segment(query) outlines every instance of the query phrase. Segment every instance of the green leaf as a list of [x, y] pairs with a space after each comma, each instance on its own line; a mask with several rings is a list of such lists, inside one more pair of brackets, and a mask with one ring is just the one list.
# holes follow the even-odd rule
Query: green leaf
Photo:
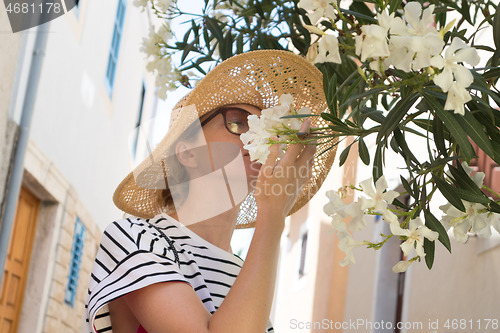
[[321, 117], [326, 120], [338, 126], [343, 127], [347, 129], [348, 128], [347, 125], [334, 115], [330, 113], [323, 112], [322, 114], [321, 112]]
[[366, 119], [367, 118], [369, 118], [378, 123], [382, 123], [385, 122], [385, 117], [382, 112], [373, 108], [362, 108], [360, 112], [361, 113], [360, 120], [360, 125], [362, 125]]
[[[366, 24], [373, 23], [373, 13], [364, 2], [361, 2], [353, 1], [349, 7], [349, 11], [356, 12], [358, 16], [357, 17], [359, 21], [360, 24]], [[371, 17], [372, 19], [372, 20], [367, 20], [363, 18], [365, 17]], [[363, 15], [361, 16], [358, 15]]]
[[498, 105], [500, 105], [500, 96], [494, 91], [490, 90], [489, 87], [478, 84], [476, 82], [469, 86], [469, 89], [478, 90], [485, 94], [490, 96], [495, 102]]
[[[398, 128], [395, 128], [393, 132], [394, 136], [395, 139], [398, 145], [401, 150], [401, 155], [408, 161], [412, 161], [418, 165], [420, 165], [419, 161], [418, 160], [414, 155], [408, 146], [404, 136]], [[407, 165], [409, 164], [407, 161]]]
[[395, 12], [401, 7], [402, 1], [403, 0], [390, 0], [389, 7], [389, 12], [390, 14]]
[[340, 11], [346, 14], [348, 14], [352, 15], [361, 20], [363, 20], [369, 23], [376, 23], [377, 21], [376, 19], [370, 16], [366, 15], [353, 11], [345, 9], [340, 8]]
[[427, 266], [429, 270], [432, 269], [435, 253], [435, 242], [431, 241], [426, 238], [424, 238], [424, 242], [423, 246], [425, 253], [425, 261]]
[[495, 151], [494, 151], [489, 138], [484, 131], [482, 126], [480, 122], [476, 120], [474, 116], [469, 112], [465, 112], [464, 116], [457, 119], [465, 132], [488, 156], [495, 156]]
[[237, 37], [236, 40], [236, 53], [239, 54], [243, 53], [243, 48], [244, 44], [243, 40], [244, 36], [241, 32]]
[[346, 100], [351, 96], [355, 89], [359, 89], [359, 85], [364, 81], [362, 77], [360, 76], [351, 84], [350, 84], [346, 91], [342, 93], [341, 100], [340, 98], [340, 103], [341, 105], [345, 104]]
[[377, 146], [375, 155], [373, 163], [373, 167], [372, 172], [374, 183], [383, 175], [383, 154], [382, 150], [383, 146], [380, 142]]
[[500, 214], [500, 205], [498, 203], [491, 201], [493, 202], [490, 202], [489, 210], [496, 213]]
[[360, 158], [362, 162], [366, 165], [368, 165], [370, 162], [370, 155], [367, 147], [363, 139], [363, 138], [360, 137], [358, 143], [358, 149]]
[[475, 152], [470, 143], [468, 139], [467, 135], [463, 130], [459, 123], [451, 112], [445, 111], [442, 104], [438, 102], [435, 98], [426, 94], [422, 94], [431, 108], [436, 111], [436, 113], [439, 118], [450, 132], [452, 136], [458, 144], [461, 149], [462, 154], [466, 160], [470, 160], [476, 156]]
[[452, 205], [458, 209], [463, 212], [465, 212], [465, 208], [460, 198], [457, 194], [456, 189], [447, 182], [444, 180], [433, 174], [432, 173], [432, 177], [434, 182], [440, 191], [443, 195]]
[[407, 192], [410, 196], [415, 197], [412, 190], [410, 185], [406, 179], [401, 175], [400, 174], [400, 179], [403, 186]]
[[438, 233], [439, 235], [438, 239], [445, 247], [451, 254], [451, 244], [446, 230], [443, 226], [439, 220], [437, 220], [435, 216], [431, 213], [429, 209], [425, 209], [424, 211], [425, 225], [430, 229]]
[[190, 51], [194, 50], [195, 48], [195, 43], [196, 45], [199, 41], [196, 39], [194, 40], [183, 48], [183, 52], [181, 58], [181, 63], [183, 63]]
[[218, 24], [217, 20], [213, 18], [208, 16], [204, 16], [204, 21], [206, 26], [217, 40], [219, 43], [223, 43], [224, 37], [222, 29]]
[[495, 80], [499, 78], [500, 76], [500, 68], [496, 67], [484, 72], [482, 76], [486, 80], [494, 79]]
[[327, 102], [330, 113], [334, 115], [338, 115], [337, 108], [338, 108], [337, 95], [337, 75], [334, 73], [331, 77], [328, 83], [327, 90]]
[[445, 144], [444, 136], [443, 125], [442, 121], [438, 118], [435, 118], [433, 121], [432, 134], [433, 132], [434, 142], [439, 153], [443, 156], [448, 156], [448, 153]]
[[471, 178], [465, 171], [458, 162], [456, 167], [449, 164], [449, 170], [453, 179], [452, 179], [456, 186], [465, 190], [469, 191], [478, 195], [485, 195], [481, 190], [474, 182]]
[[459, 196], [464, 200], [469, 202], [480, 203], [486, 206], [490, 203], [491, 200], [487, 198], [485, 194], [479, 194], [459, 188], [455, 188], [455, 190], [458, 196]]
[[500, 48], [500, 6], [497, 6], [493, 21], [493, 37], [494, 41], [497, 51], [497, 53]]
[[345, 162], [348, 156], [350, 150], [354, 142], [349, 145], [349, 146], [344, 149], [340, 155], [339, 160], [339, 166], [342, 166]]
[[390, 133], [398, 126], [400, 122], [407, 113], [408, 111], [415, 102], [418, 96], [418, 94], [409, 95], [404, 98], [397, 103], [395, 107], [391, 110], [387, 116], [385, 122], [381, 126], [378, 133], [376, 141], [379, 142]]
[[410, 208], [406, 205], [396, 198], [395, 198], [392, 203], [392, 205], [402, 208], [405, 210], [410, 210]]
[[472, 25], [473, 25], [470, 15], [470, 10], [468, 2], [470, 0], [462, 0], [462, 4], [461, 13], [464, 19]]

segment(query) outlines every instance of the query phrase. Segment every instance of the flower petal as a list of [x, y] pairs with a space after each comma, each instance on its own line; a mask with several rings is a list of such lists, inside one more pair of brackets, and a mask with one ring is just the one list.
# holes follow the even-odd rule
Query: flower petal
[[480, 58], [478, 53], [476, 49], [468, 46], [457, 51], [456, 54], [457, 61], [463, 62], [467, 62], [469, 65], [474, 66], [478, 65], [480, 61]]
[[393, 272], [395, 273], [399, 273], [406, 272], [407, 270], [413, 262], [414, 261], [400, 261], [392, 267]]
[[416, 1], [414, 1], [407, 3], [407, 4], [404, 8], [404, 16], [406, 21], [415, 29], [419, 27], [420, 23], [420, 19], [422, 12], [422, 7], [420, 3]]
[[454, 73], [456, 83], [462, 87], [466, 88], [470, 86], [471, 85], [474, 79], [472, 74], [471, 71], [463, 66], [459, 65], [455, 65], [452, 67], [453, 75]]
[[452, 70], [448, 67], [445, 67], [441, 73], [437, 75], [433, 78], [433, 82], [441, 88], [443, 92], [448, 92], [453, 83], [453, 74]]

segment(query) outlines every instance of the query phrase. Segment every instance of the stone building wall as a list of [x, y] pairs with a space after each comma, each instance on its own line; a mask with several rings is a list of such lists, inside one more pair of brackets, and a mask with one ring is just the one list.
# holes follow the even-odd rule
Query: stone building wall
[[[77, 333], [86, 331], [85, 322], [85, 304], [92, 265], [99, 243], [102, 232], [79, 199], [75, 190], [54, 165], [36, 146], [33, 142], [30, 142], [26, 156], [25, 171], [23, 186], [41, 200], [40, 209], [32, 257], [19, 328], [18, 332], [23, 333], [43, 332], [50, 333], [58, 332]], [[65, 302], [65, 293], [70, 272], [71, 254], [75, 225], [77, 218], [81, 221], [85, 228], [85, 238], [74, 305], [70, 305]]]

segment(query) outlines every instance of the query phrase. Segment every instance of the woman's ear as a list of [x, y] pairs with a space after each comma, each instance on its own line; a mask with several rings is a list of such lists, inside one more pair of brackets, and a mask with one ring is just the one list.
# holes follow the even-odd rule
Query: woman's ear
[[188, 168], [194, 168], [198, 166], [195, 155], [191, 150], [192, 147], [186, 142], [185, 141], [181, 141], [176, 144], [175, 149], [175, 153], [178, 160], [180, 164]]

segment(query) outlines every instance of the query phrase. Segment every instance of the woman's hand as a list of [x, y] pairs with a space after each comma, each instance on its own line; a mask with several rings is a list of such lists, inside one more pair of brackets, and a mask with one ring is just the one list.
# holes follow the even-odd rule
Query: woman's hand
[[[303, 187], [311, 177], [314, 154], [316, 149], [315, 145], [299, 144], [291, 144], [279, 161], [277, 161], [279, 153], [279, 143], [270, 147], [270, 153], [265, 164], [261, 167], [257, 181], [254, 195], [256, 199], [258, 210], [258, 215], [284, 220], [294, 205]], [[300, 129], [300, 133], [308, 133], [310, 129], [310, 120], [306, 119]]]

